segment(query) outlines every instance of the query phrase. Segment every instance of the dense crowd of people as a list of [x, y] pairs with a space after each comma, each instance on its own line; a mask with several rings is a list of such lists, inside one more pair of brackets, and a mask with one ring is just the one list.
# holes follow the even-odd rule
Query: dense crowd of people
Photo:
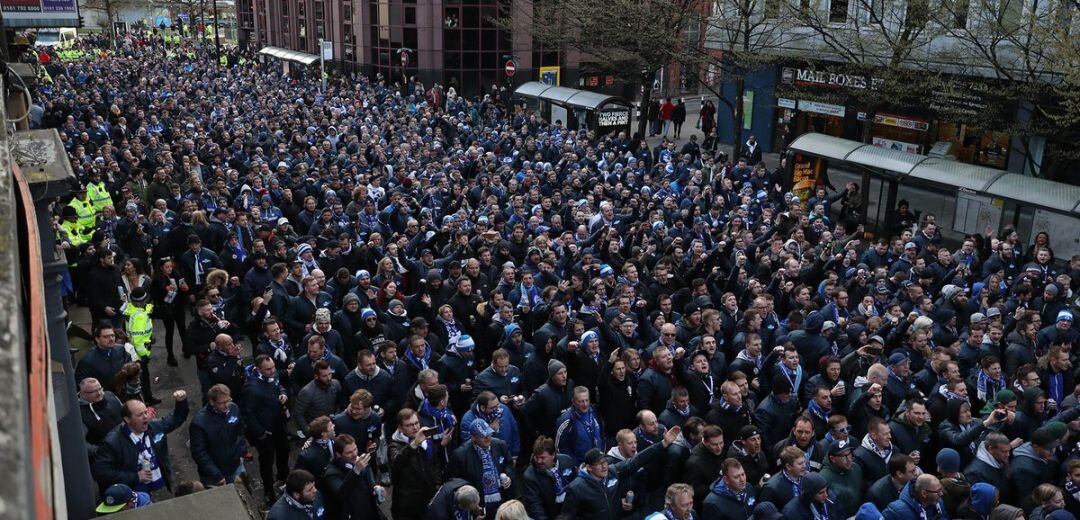
[[[722, 164], [693, 141], [680, 147], [665, 138], [658, 147], [620, 133], [600, 136], [547, 121], [494, 95], [462, 96], [455, 87], [334, 74], [324, 92], [312, 76], [281, 74], [279, 64], [246, 59], [225, 67], [198, 51], [164, 46], [152, 37], [130, 36], [111, 52], [72, 60], [42, 59], [50, 80], [37, 86], [35, 124], [58, 129], [81, 185], [56, 207], [56, 234], [70, 264], [69, 302], [89, 308], [94, 346], [77, 358], [76, 377], [92, 472], [106, 513], [233, 482], [261, 483], [269, 518], [438, 519], [902, 519], [1074, 519], [1080, 508], [1080, 381], [1075, 375], [1080, 257], [1056, 262], [1045, 233], [1026, 245], [1011, 227], [947, 242], [935, 216], [897, 208], [898, 228], [870, 237], [860, 220], [858, 184], [792, 194], [779, 165], [766, 165], [756, 144]], [[153, 370], [194, 374], [199, 384], [162, 402], [154, 393]], [[200, 481], [175, 482], [170, 465], [185, 456], [194, 461]], [[188, 428], [188, 446], [168, 443], [177, 428]]]

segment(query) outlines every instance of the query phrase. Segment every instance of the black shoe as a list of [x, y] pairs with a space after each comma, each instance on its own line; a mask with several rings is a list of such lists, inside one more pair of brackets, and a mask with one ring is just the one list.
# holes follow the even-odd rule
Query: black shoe
[[176, 367], [178, 366], [178, 362], [176, 358], [172, 355], [170, 354], [167, 359], [167, 364], [172, 367]]

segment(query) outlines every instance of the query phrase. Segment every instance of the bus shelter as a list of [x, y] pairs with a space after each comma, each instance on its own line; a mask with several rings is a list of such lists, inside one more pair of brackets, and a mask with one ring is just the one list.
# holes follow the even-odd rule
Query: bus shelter
[[567, 127], [573, 129], [583, 128], [600, 135], [621, 131], [630, 132], [630, 115], [631, 109], [629, 103], [619, 97], [595, 92], [550, 85], [534, 81], [522, 84], [514, 91], [514, 96], [536, 105], [543, 119], [554, 122], [564, 116], [563, 124]]
[[818, 186], [828, 182], [828, 168], [838, 168], [861, 174], [862, 216], [864, 222], [875, 224], [880, 234], [889, 237], [896, 228], [895, 213], [901, 190], [913, 195], [924, 194], [912, 203], [934, 213], [943, 232], [950, 232], [956, 237], [984, 232], [987, 227], [998, 230], [1005, 225], [1011, 225], [1029, 241], [1037, 232], [1048, 232], [1057, 259], [1067, 259], [1080, 252], [1080, 190], [1077, 186], [936, 157], [921, 155], [816, 133], [807, 133], [792, 141], [787, 153], [786, 180], [795, 194], [806, 200]]

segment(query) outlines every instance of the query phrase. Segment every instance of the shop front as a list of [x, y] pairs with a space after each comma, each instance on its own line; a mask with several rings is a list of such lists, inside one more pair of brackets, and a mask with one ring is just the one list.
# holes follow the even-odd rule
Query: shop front
[[874, 111], [860, 104], [860, 92], [881, 87], [885, 81], [871, 74], [855, 73], [832, 64], [814, 63], [779, 67], [779, 79], [777, 83], [776, 128], [774, 139], [778, 146], [800, 135], [811, 132], [861, 141], [867, 140], [874, 145], [889, 149], [949, 158], [966, 163], [1002, 169], [1007, 168], [1011, 135], [990, 129], [1004, 126], [1003, 121], [1008, 111], [996, 97], [992, 85], [984, 81], [967, 78], [950, 78], [948, 89], [930, 91], [912, 101], [899, 101]]

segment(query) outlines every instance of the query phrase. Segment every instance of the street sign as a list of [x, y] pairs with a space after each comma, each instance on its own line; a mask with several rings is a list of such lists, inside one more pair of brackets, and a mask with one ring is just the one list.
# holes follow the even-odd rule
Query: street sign
[[516, 70], [516, 65], [513, 60], [508, 60], [505, 65], [505, 72], [506, 76], [511, 77], [515, 76]]
[[322, 60], [333, 60], [333, 41], [321, 41], [321, 46]]

